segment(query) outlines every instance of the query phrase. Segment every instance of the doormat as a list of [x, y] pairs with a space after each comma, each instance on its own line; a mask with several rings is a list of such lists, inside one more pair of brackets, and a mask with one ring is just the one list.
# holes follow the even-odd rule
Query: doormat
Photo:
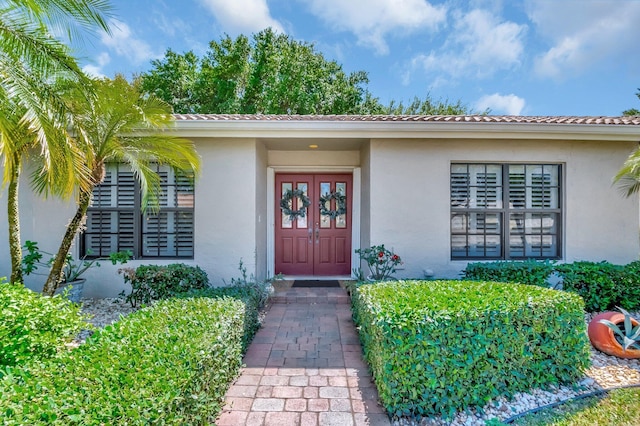
[[311, 288], [315, 287], [322, 288], [338, 288], [341, 286], [337, 280], [295, 280], [291, 288]]

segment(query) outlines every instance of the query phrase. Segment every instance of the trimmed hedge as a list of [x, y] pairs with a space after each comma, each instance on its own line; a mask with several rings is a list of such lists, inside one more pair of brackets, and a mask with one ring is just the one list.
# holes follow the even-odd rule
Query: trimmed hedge
[[140, 304], [147, 304], [153, 301], [167, 299], [189, 291], [204, 289], [210, 287], [207, 273], [198, 266], [193, 266], [180, 263], [166, 265], [141, 265], [136, 268], [123, 268], [124, 281], [130, 283], [132, 287], [131, 293], [125, 296], [123, 292], [122, 294], [129, 303], [134, 307]]
[[548, 261], [544, 261], [527, 260], [525, 261], [511, 261], [479, 262], [469, 263], [463, 273], [463, 279], [475, 281], [484, 281], [507, 282], [526, 284], [546, 287], [548, 277], [554, 272], [554, 264]]
[[192, 298], [162, 301], [151, 307], [141, 310], [98, 332], [85, 344], [49, 362], [30, 364], [28, 368], [14, 368], [0, 383], [0, 423], [7, 425], [127, 424], [131, 425], [164, 424], [211, 424], [222, 406], [223, 396], [240, 368], [245, 306], [241, 301], [229, 298], [216, 299]]
[[53, 357], [87, 325], [80, 313], [79, 306], [60, 296], [46, 297], [19, 284], [0, 283], [0, 377], [2, 377], [2, 367], [20, 365], [32, 360], [43, 359]]
[[236, 286], [226, 286], [224, 287], [210, 287], [206, 289], [199, 290], [195, 290], [178, 295], [179, 298], [205, 297], [214, 299], [219, 298], [233, 298], [242, 301], [244, 305], [244, 318], [243, 327], [242, 350], [245, 351], [260, 327], [259, 314], [260, 310], [264, 307], [264, 297], [260, 291], [256, 288]]
[[586, 311], [593, 312], [612, 310], [619, 306], [630, 311], [640, 310], [640, 260], [624, 265], [616, 265], [606, 262], [592, 262], [584, 261], [567, 264], [555, 264], [548, 261], [530, 261], [507, 261], [470, 263], [463, 273], [464, 279], [529, 284], [547, 287], [547, 277], [555, 271], [562, 279], [562, 285], [564, 290], [576, 293], [583, 297]]
[[491, 399], [503, 395], [509, 397], [517, 392], [547, 385], [575, 381], [589, 364], [589, 345], [587, 340], [581, 298], [574, 294], [526, 285], [463, 281], [402, 281], [359, 286], [353, 293], [354, 318], [359, 328], [365, 356], [374, 375], [381, 400], [389, 413], [396, 416], [452, 415], [457, 411], [474, 406], [481, 407]]

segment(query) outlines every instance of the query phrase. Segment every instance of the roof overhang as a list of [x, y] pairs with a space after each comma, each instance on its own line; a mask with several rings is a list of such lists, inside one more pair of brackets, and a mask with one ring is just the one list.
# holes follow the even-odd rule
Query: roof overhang
[[565, 122], [556, 117], [550, 122], [502, 121], [498, 120], [478, 121], [452, 120], [448, 121], [420, 120], [386, 120], [356, 119], [350, 120], [324, 119], [299, 117], [292, 120], [263, 118], [253, 119], [242, 116], [224, 116], [228, 119], [216, 119], [220, 116], [205, 116], [213, 119], [192, 119], [177, 115], [175, 130], [176, 134], [182, 137], [195, 138], [220, 137], [231, 138], [260, 138], [269, 139], [282, 138], [305, 139], [368, 139], [379, 138], [402, 139], [455, 139], [580, 140], [621, 141], [640, 142], [640, 123], [608, 124], [596, 122], [576, 123], [576, 119]]

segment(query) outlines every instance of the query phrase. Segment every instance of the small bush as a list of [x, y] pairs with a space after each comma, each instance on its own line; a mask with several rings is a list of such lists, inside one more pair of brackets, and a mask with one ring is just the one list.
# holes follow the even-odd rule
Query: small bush
[[213, 299], [228, 298], [236, 299], [240, 301], [244, 304], [244, 318], [243, 327], [242, 350], [245, 351], [257, 331], [260, 327], [259, 316], [259, 312], [261, 307], [259, 303], [260, 298], [253, 289], [229, 286], [223, 287], [211, 287], [199, 290], [193, 290], [189, 292], [178, 295], [177, 298], [188, 298], [201, 297]]
[[160, 424], [212, 424], [219, 412], [226, 390], [238, 373], [242, 356], [241, 347], [245, 307], [240, 301], [228, 298], [214, 300], [205, 298], [167, 300], [141, 310], [98, 332], [85, 344], [53, 360], [25, 368], [15, 368], [0, 383], [0, 423], [4, 425], [45, 425], [118, 424], [137, 425]]
[[139, 304], [147, 304], [153, 301], [167, 299], [192, 290], [204, 289], [209, 287], [208, 277], [205, 271], [199, 267], [182, 264], [171, 264], [169, 265], [141, 265], [134, 270], [129, 268], [122, 269], [125, 282], [131, 283], [132, 289], [131, 293], [125, 296], [125, 300], [135, 307]]
[[599, 262], [599, 263], [583, 261], [570, 264], [562, 264], [556, 266], [556, 270], [562, 277], [564, 290], [574, 292], [578, 294], [584, 299], [585, 305], [585, 309], [590, 312], [603, 311], [612, 309], [620, 303], [620, 293], [622, 285], [624, 273], [624, 268], [618, 265], [614, 265], [607, 262]]
[[469, 263], [463, 273], [464, 280], [508, 282], [534, 285], [544, 287], [548, 286], [547, 280], [554, 270], [554, 264], [549, 261], [542, 261], [529, 260], [525, 261], [506, 261]]
[[630, 263], [624, 267], [623, 274], [623, 278], [620, 282], [620, 289], [619, 303], [616, 305], [630, 311], [640, 311], [640, 261], [636, 261]]
[[562, 278], [562, 289], [581, 295], [585, 302], [585, 309], [590, 312], [595, 312], [611, 310], [618, 306], [628, 310], [640, 310], [640, 261], [633, 262], [627, 265], [616, 265], [606, 262], [592, 262], [584, 261], [567, 264], [557, 264], [547, 261], [529, 261], [506, 261], [469, 263], [463, 274], [464, 278], [468, 280], [492, 281], [518, 283], [535, 285], [544, 287], [548, 286], [547, 279], [553, 272]]
[[87, 325], [80, 313], [79, 307], [61, 296], [47, 297], [26, 288], [22, 285], [5, 283], [0, 285], [0, 367], [19, 365], [31, 360], [48, 358], [55, 355]]
[[589, 346], [586, 336], [582, 299], [574, 294], [527, 285], [463, 281], [401, 281], [359, 286], [353, 293], [354, 318], [359, 328], [365, 356], [374, 375], [382, 402], [391, 415], [446, 415], [473, 406], [481, 407], [491, 399], [503, 395], [509, 397], [518, 392], [555, 383], [570, 382], [580, 377], [589, 362]]
[[243, 352], [247, 348], [260, 326], [259, 315], [260, 310], [264, 308], [270, 296], [273, 292], [273, 287], [270, 282], [274, 279], [279, 279], [279, 275], [272, 279], [263, 280], [257, 280], [253, 274], [248, 277], [246, 268], [241, 260], [238, 265], [242, 277], [231, 279], [231, 284], [223, 287], [212, 287], [202, 290], [193, 290], [180, 295], [179, 297], [207, 297], [212, 298], [231, 297], [242, 301], [245, 305], [245, 315], [243, 345]]

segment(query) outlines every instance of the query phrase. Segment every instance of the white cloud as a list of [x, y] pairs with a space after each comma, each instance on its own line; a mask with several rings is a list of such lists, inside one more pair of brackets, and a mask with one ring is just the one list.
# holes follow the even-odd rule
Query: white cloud
[[102, 70], [104, 66], [110, 63], [111, 59], [109, 54], [106, 52], [101, 52], [98, 56], [93, 64], [89, 64], [85, 65], [82, 69], [84, 73], [92, 77], [102, 78], [106, 77]]
[[424, 0], [306, 0], [310, 7], [311, 12], [335, 30], [352, 32], [357, 38], [359, 44], [372, 48], [379, 54], [388, 54], [389, 48], [385, 38], [391, 35], [401, 34], [426, 29], [435, 30], [446, 21], [446, 6], [434, 6]]
[[150, 45], [143, 40], [136, 37], [128, 25], [123, 22], [115, 20], [111, 20], [109, 24], [112, 31], [111, 36], [105, 33], [101, 37], [101, 42], [112, 50], [117, 54], [125, 57], [132, 63], [137, 65], [145, 63], [152, 59], [160, 58], [163, 55], [153, 51]]
[[435, 84], [439, 84], [447, 80], [447, 76], [454, 79], [465, 76], [471, 76], [479, 78], [489, 77], [499, 70], [510, 69], [519, 65], [524, 51], [523, 39], [527, 29], [526, 25], [521, 25], [508, 21], [502, 21], [496, 16], [485, 10], [476, 9], [464, 14], [458, 11], [453, 14], [454, 24], [449, 36], [441, 49], [425, 54], [418, 55], [412, 59], [412, 68], [421, 67], [427, 71], [440, 74]]
[[242, 33], [246, 34], [258, 32], [269, 27], [280, 33], [284, 33], [283, 26], [271, 16], [266, 0], [200, 0], [200, 3], [204, 5], [215, 17], [219, 24], [225, 31], [233, 33]]
[[183, 35], [191, 32], [191, 27], [183, 20], [177, 17], [167, 18], [168, 17], [159, 11], [154, 11], [152, 21], [155, 26], [164, 34], [170, 37], [174, 37], [178, 35], [182, 36]]
[[513, 94], [506, 95], [502, 95], [498, 93], [493, 93], [495, 94], [482, 96], [475, 104], [475, 108], [480, 111], [484, 111], [488, 109], [493, 113], [500, 113], [510, 115], [521, 115], [525, 105], [525, 100]]
[[[614, 5], [609, 1], [588, 1], [566, 0], [561, 2], [544, 0], [532, 0], [527, 3], [527, 14], [536, 27], [536, 33], [542, 38], [551, 41], [551, 47], [535, 59], [535, 70], [538, 75], [559, 79], [570, 76], [595, 66], [616, 63], [628, 68], [640, 69], [640, 55], [638, 55], [638, 39], [640, 39], [640, 1], [617, 0]], [[572, 19], [565, 19], [568, 15]]]

